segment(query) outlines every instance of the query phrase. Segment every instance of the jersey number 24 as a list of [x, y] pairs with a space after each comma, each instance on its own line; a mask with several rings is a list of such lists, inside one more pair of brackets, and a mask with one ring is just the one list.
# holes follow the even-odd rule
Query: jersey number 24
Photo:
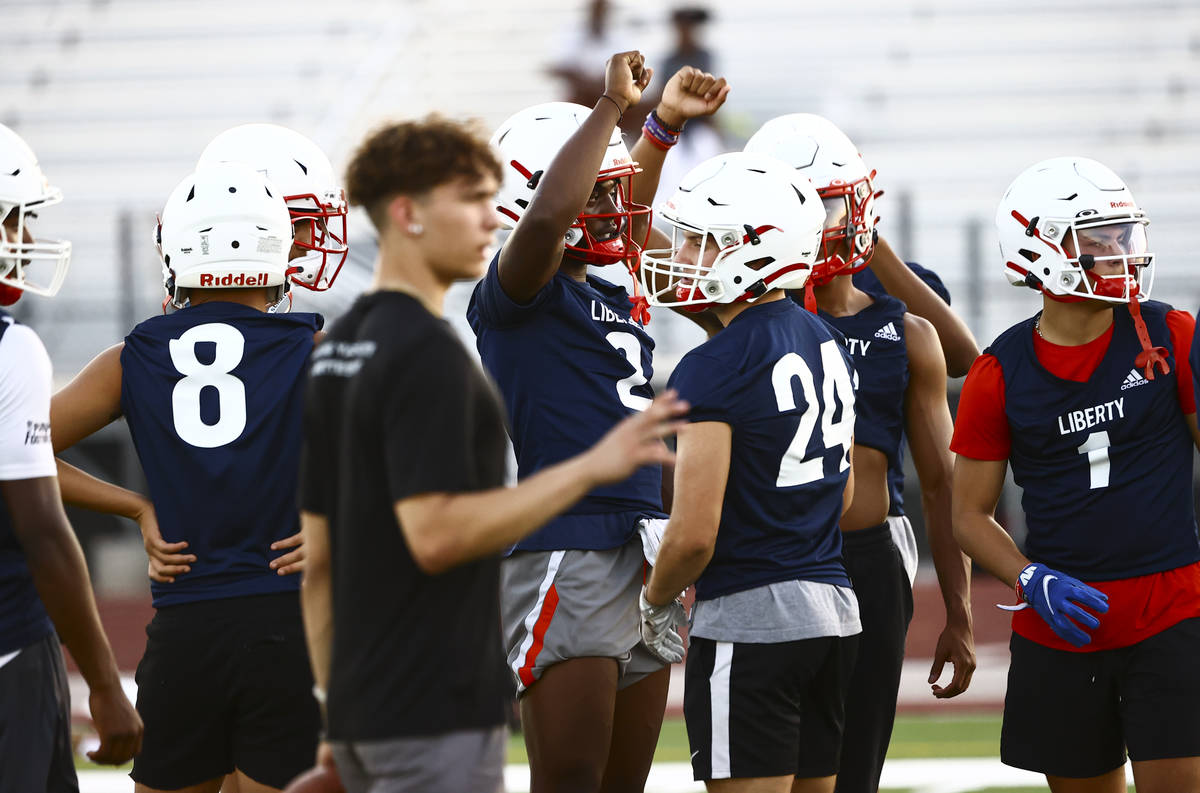
[[[777, 479], [777, 487], [789, 487], [807, 484], [824, 478], [825, 450], [841, 448], [838, 472], [846, 471], [850, 467], [849, 454], [853, 442], [854, 420], [854, 392], [849, 370], [834, 340], [827, 340], [820, 344], [821, 365], [823, 370], [821, 399], [818, 400], [813, 372], [803, 357], [795, 353], [785, 354], [772, 369], [772, 381], [778, 409], [783, 413], [798, 408], [791, 380], [799, 380], [804, 404], [798, 428], [781, 461]], [[813, 457], [805, 456], [811, 440], [820, 421], [819, 449]], [[837, 402], [841, 405], [840, 418], [834, 419]]]

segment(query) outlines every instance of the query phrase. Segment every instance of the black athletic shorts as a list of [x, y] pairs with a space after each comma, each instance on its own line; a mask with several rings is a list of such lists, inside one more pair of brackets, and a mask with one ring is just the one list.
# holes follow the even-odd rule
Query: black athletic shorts
[[23, 649], [0, 669], [0, 791], [34, 791], [42, 793], [78, 793], [79, 789], [71, 745], [69, 691], [62, 653], [57, 635], [51, 633], [39, 641]]
[[286, 593], [205, 601], [159, 608], [147, 629], [147, 649], [137, 669], [137, 709], [145, 724], [143, 747], [130, 774], [135, 781], [156, 789], [172, 790], [205, 782], [238, 769], [258, 783], [281, 788], [313, 764], [320, 725], [319, 711], [311, 692], [313, 684], [297, 594]]
[[913, 614], [913, 594], [902, 555], [892, 537], [890, 524], [884, 523], [876, 527], [843, 533], [843, 557], [859, 603], [862, 627], [856, 663], [847, 697], [842, 756], [836, 788], [837, 793], [873, 793], [877, 791], [893, 727], [908, 627]]
[[1005, 764], [1055, 776], [1081, 778], [1102, 775], [1124, 764], [1126, 749], [1134, 761], [1200, 756], [1200, 677], [1197, 673], [1197, 660], [1200, 656], [1200, 618], [1191, 618], [1130, 647], [1090, 652], [1074, 652], [1051, 649], [1014, 634], [1010, 643], [1011, 657], [1001, 742], [1001, 759]]
[[793, 775], [802, 778], [832, 776], [838, 769], [844, 719], [844, 702], [856, 653], [858, 637], [825, 637], [774, 644], [732, 643], [691, 637], [685, 672], [684, 710], [695, 780]]

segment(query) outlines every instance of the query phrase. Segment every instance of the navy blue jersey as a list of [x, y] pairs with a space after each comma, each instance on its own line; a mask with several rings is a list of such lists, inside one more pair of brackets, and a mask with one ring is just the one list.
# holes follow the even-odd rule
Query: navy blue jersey
[[718, 421], [732, 427], [731, 459], [714, 555], [696, 584], [697, 599], [704, 600], [781, 581], [804, 580], [851, 586], [841, 559], [842, 543], [839, 525], [854, 428], [853, 368], [836, 331], [788, 299], [751, 306], [735, 317], [724, 330], [683, 357], [669, 381], [690, 404], [689, 422]]
[[[498, 253], [472, 295], [467, 314], [484, 365], [497, 383], [505, 400], [520, 479], [585, 451], [628, 414], [648, 407], [654, 395], [651, 386], [653, 341], [641, 325], [632, 319], [626, 289], [590, 275], [582, 283], [560, 272], [527, 304], [518, 304], [505, 294], [498, 278]], [[634, 535], [639, 516], [665, 517], [661, 510], [661, 467], [647, 465], [623, 482], [595, 489], [572, 508], [515, 546], [519, 550], [602, 549], [620, 547]]]
[[[16, 332], [6, 333], [14, 323], [10, 315], [0, 308], [0, 479], [13, 480], [54, 475], [53, 457], [50, 453], [49, 424], [42, 430], [41, 421], [29, 422], [30, 417], [48, 422], [50, 378], [49, 364], [44, 351], [28, 328], [22, 327], [23, 335]], [[16, 536], [6, 503], [0, 494], [0, 655], [30, 646], [53, 631], [53, 627], [36, 590], [21, 546]], [[17, 378], [36, 377], [43, 373], [45, 380], [41, 406], [30, 406], [35, 412], [29, 413], [13, 386]], [[40, 464], [28, 454], [17, 454], [18, 443], [26, 452], [30, 444], [43, 444], [49, 464]], [[30, 371], [31, 358], [44, 363], [44, 371]], [[20, 350], [14, 348], [21, 343], [36, 349]], [[25, 458], [14, 465], [13, 458]]]
[[[926, 283], [947, 305], [951, 305], [951, 296], [943, 281], [937, 273], [915, 262], [904, 262], [908, 267]], [[882, 284], [869, 266], [852, 275], [854, 286], [874, 296], [886, 295], [887, 293]]]
[[1033, 343], [1035, 316], [1007, 330], [984, 352], [996, 356], [1003, 372], [1007, 417], [1011, 432], [1010, 461], [1016, 483], [1024, 489], [1023, 505], [1028, 521], [1027, 556], [1089, 582], [1122, 579], [1173, 569], [1200, 560], [1200, 549], [1191, 491], [1193, 444], [1179, 405], [1171, 337], [1164, 317], [1171, 307], [1152, 301], [1142, 304], [1142, 314], [1154, 344], [1170, 349], [1171, 373], [1148, 380], [1133, 363], [1141, 348], [1126, 305], [1115, 306], [1112, 340], [1102, 361], [1087, 382], [1064, 381], [1047, 371], [1036, 358]]
[[287, 551], [271, 552], [270, 544], [298, 532], [297, 491], [305, 367], [323, 318], [313, 313], [271, 314], [229, 302], [208, 302], [141, 322], [127, 337], [122, 355], [122, 407], [148, 482], [162, 534], [167, 543], [186, 540], [197, 561], [172, 584], [151, 584], [155, 607], [202, 600], [299, 590], [299, 575], [279, 576], [268, 563]]
[[902, 442], [904, 427], [904, 397], [908, 382], [908, 358], [905, 335], [905, 303], [884, 293], [874, 297], [874, 303], [855, 315], [838, 317], [820, 311], [821, 317], [845, 336], [859, 379], [856, 392], [855, 443], [878, 450], [888, 457], [889, 515], [903, 515], [903, 467]]

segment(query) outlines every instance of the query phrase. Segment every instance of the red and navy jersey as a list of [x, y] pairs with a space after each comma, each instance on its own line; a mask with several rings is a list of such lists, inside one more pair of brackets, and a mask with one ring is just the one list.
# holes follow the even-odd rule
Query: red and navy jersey
[[735, 317], [722, 332], [685, 355], [675, 369], [669, 382], [691, 406], [687, 419], [692, 422], [722, 421], [733, 429], [730, 464], [714, 554], [696, 584], [697, 599], [705, 600], [781, 581], [804, 580], [851, 586], [841, 558], [842, 540], [839, 525], [855, 422], [853, 367], [836, 330], [788, 299], [750, 306]]
[[207, 302], [141, 322], [126, 338], [122, 355], [122, 408], [147, 479], [162, 534], [167, 543], [186, 540], [197, 561], [172, 584], [151, 583], [155, 607], [204, 600], [299, 590], [299, 575], [279, 576], [268, 563], [286, 551], [272, 552], [269, 545], [298, 532], [297, 489], [305, 369], [323, 318], [311, 313], [270, 314], [232, 302]]
[[1133, 361], [1142, 349], [1126, 305], [1114, 307], [1111, 339], [1101, 360], [1087, 381], [1066, 380], [1050, 372], [1038, 361], [1033, 338], [1036, 316], [1004, 332], [984, 354], [994, 356], [1003, 374], [1005, 411], [1011, 439], [1009, 458], [1016, 483], [1021, 487], [1028, 528], [1026, 555], [1088, 582], [1137, 577], [1187, 565], [1200, 560], [1200, 545], [1191, 494], [1193, 444], [1179, 404], [1176, 356], [1166, 318], [1171, 307], [1150, 300], [1140, 308], [1153, 344], [1169, 349], [1170, 374], [1147, 379]]
[[[23, 338], [18, 341], [19, 332], [5, 333], [16, 323], [7, 312], [0, 308], [0, 355], [4, 360], [0, 370], [0, 479], [11, 480], [53, 475], [53, 462], [51, 458], [49, 467], [33, 465], [11, 466], [12, 459], [24, 456], [15, 453], [14, 445], [43, 444], [48, 450], [50, 445], [48, 417], [50, 372], [46, 361], [44, 405], [36, 414], [26, 414], [24, 400], [10, 399], [3, 382], [6, 377], [37, 376], [39, 372], [31, 372], [21, 363], [27, 352], [13, 350], [14, 345], [29, 342], [44, 361], [45, 353], [28, 327], [21, 328]], [[33, 583], [23, 550], [16, 536], [6, 503], [0, 494], [0, 655], [19, 650], [33, 644], [54, 630]], [[47, 422], [43, 431], [39, 422], [29, 422], [29, 418], [43, 419]]]
[[895, 298], [884, 294], [875, 296], [872, 304], [855, 315], [838, 317], [819, 311], [820, 317], [844, 335], [858, 375], [855, 406], [855, 444], [875, 449], [887, 456], [890, 501], [889, 514], [903, 516], [903, 470], [902, 443], [904, 427], [904, 395], [907, 388], [909, 372], [904, 320], [906, 312], [905, 303]]
[[[584, 283], [558, 272], [527, 305], [515, 302], [503, 291], [498, 274], [498, 253], [472, 295], [467, 314], [484, 365], [500, 388], [508, 413], [519, 479], [585, 451], [628, 414], [646, 408], [654, 397], [651, 389], [653, 340], [631, 315], [627, 290], [590, 274]], [[665, 517], [661, 509], [661, 467], [647, 465], [625, 481], [593, 490], [571, 509], [516, 545], [517, 550], [607, 549], [621, 546], [634, 535], [640, 516]]]

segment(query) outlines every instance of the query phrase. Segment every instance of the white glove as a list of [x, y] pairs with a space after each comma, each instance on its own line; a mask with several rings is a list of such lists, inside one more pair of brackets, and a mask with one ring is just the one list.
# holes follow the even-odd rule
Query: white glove
[[664, 662], [671, 664], [682, 661], [684, 654], [684, 642], [676, 629], [686, 624], [686, 612], [680, 600], [674, 600], [667, 605], [657, 606], [650, 604], [646, 598], [646, 590], [643, 586], [640, 597], [640, 630], [643, 643], [651, 653]]
[[638, 522], [638, 529], [644, 553], [644, 557], [650, 566], [654, 566], [665, 531], [668, 522], [667, 519], [643, 518]]

